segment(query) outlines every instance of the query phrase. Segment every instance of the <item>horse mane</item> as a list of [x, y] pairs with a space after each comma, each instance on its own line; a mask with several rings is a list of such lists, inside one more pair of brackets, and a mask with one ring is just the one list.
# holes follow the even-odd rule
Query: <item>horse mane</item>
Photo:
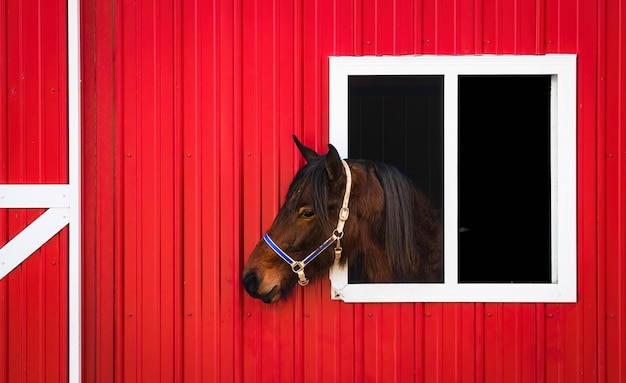
[[[346, 224], [346, 231], [352, 231], [351, 236], [357, 235], [356, 241], [350, 245], [344, 241], [344, 253], [349, 259], [351, 282], [396, 282], [441, 281], [441, 229], [437, 213], [423, 193], [417, 188], [409, 177], [396, 168], [383, 163], [360, 159], [348, 161], [352, 167], [361, 167], [367, 176], [366, 185], [361, 186], [362, 192], [351, 197], [350, 204], [351, 217]], [[309, 161], [296, 175], [292, 181], [287, 194], [288, 199], [307, 182], [310, 183], [313, 206], [323, 227], [331, 233], [336, 223], [336, 217], [329, 217], [327, 209], [329, 201], [328, 190], [329, 180], [325, 165], [325, 155]], [[384, 201], [384, 213], [377, 224], [373, 219], [370, 209], [365, 205], [367, 197]], [[371, 195], [373, 190], [379, 190], [383, 189], [383, 197]], [[378, 182], [380, 187], [371, 187], [373, 182]], [[360, 186], [354, 184], [353, 190]]]
[[[440, 280], [441, 230], [438, 215], [425, 195], [417, 188], [409, 177], [395, 167], [379, 162], [371, 162], [373, 168], [384, 191], [385, 201], [384, 257], [393, 272], [393, 280], [399, 282], [424, 281]], [[370, 270], [369, 275], [375, 274]]]

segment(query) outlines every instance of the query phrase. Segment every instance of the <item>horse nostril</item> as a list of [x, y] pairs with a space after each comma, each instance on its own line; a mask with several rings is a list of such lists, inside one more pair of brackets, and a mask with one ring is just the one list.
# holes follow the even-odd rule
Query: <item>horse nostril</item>
[[250, 272], [244, 276], [243, 279], [243, 283], [245, 288], [248, 293], [254, 293], [258, 290], [259, 286], [259, 279], [256, 273], [254, 272]]

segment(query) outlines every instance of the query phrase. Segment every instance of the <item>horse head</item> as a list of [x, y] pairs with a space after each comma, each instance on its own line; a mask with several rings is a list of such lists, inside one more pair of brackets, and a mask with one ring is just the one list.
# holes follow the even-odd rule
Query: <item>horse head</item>
[[303, 285], [326, 274], [334, 262], [345, 262], [349, 258], [349, 265], [364, 281], [379, 282], [402, 281], [441, 281], [441, 235], [439, 222], [429, 202], [405, 175], [391, 166], [364, 160], [342, 160], [334, 146], [329, 143], [327, 155], [320, 155], [314, 150], [305, 146], [293, 135], [295, 143], [307, 163], [296, 174], [290, 185], [284, 202], [267, 232], [254, 248], [242, 271], [242, 283], [250, 295], [267, 303], [273, 303], [288, 295], [297, 283]]
[[[333, 145], [329, 143], [327, 155], [321, 155], [312, 149], [303, 145], [294, 135], [295, 142], [306, 161], [306, 165], [300, 169], [292, 181], [283, 204], [269, 229], [253, 250], [243, 270], [242, 278], [245, 289], [251, 296], [261, 299], [267, 303], [274, 302], [287, 295], [299, 281], [303, 286], [310, 279], [317, 279], [332, 266], [335, 256], [331, 246], [344, 235], [337, 232], [336, 223], [346, 195], [346, 188], [349, 170]], [[325, 243], [326, 247], [320, 248]]]

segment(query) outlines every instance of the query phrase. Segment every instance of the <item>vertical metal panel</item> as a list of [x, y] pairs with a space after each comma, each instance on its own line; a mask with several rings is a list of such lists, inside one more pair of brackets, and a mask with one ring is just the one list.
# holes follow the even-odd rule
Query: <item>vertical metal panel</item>
[[606, 277], [602, 289], [606, 295], [606, 311], [604, 320], [606, 321], [606, 364], [605, 368], [607, 381], [618, 381], [626, 376], [626, 249], [624, 241], [626, 241], [626, 131], [626, 40], [622, 37], [626, 35], [626, 8], [623, 4], [607, 3], [605, 11], [606, 17], [606, 37], [604, 41], [605, 62], [606, 80], [604, 84], [604, 102], [606, 124], [604, 161], [606, 169], [604, 182], [606, 193]]
[[[318, 2], [242, 0], [238, 2], [126, 1], [90, 3], [84, 10], [89, 51], [97, 64], [85, 64], [85, 88], [90, 95], [83, 114], [89, 121], [84, 157], [87, 165], [85, 248], [86, 253], [85, 333], [85, 380], [90, 381], [168, 381], [355, 382], [367, 381], [460, 382], [617, 382], [625, 379], [626, 349], [623, 288], [624, 188], [624, 102], [623, 59], [624, 11], [615, 0], [602, 3], [580, 0], [576, 8], [561, 0], [528, 2], [453, 0]], [[579, 302], [575, 304], [450, 303], [350, 304], [330, 300], [328, 280], [297, 288], [289, 299], [270, 306], [244, 295], [239, 282], [241, 265], [273, 218], [295, 171], [303, 162], [290, 140], [292, 132], [323, 153], [328, 142], [328, 55], [521, 53], [540, 54], [546, 52], [579, 54], [578, 100]], [[9, 327], [19, 329], [21, 317], [4, 316]], [[19, 361], [5, 351], [8, 364]]]
[[[120, 183], [113, 175], [119, 173], [119, 161], [113, 155], [120, 150], [116, 126], [114, 60], [115, 36], [112, 22], [115, 6], [110, 2], [82, 2], [83, 19], [81, 39], [82, 69], [82, 108], [83, 164], [82, 168], [83, 210], [82, 220], [83, 228], [82, 258], [83, 264], [83, 356], [82, 379], [86, 382], [112, 382], [121, 369], [115, 368], [122, 360], [114, 345], [122, 338], [118, 319], [121, 315], [119, 308], [121, 292], [119, 281], [119, 234], [121, 225], [115, 225], [115, 217], [120, 209], [119, 191]], [[98, 23], [94, 22], [96, 13], [99, 18]]]
[[[548, 321], [553, 334], [558, 335], [558, 348], [553, 349], [554, 353], [548, 366], [552, 371], [552, 378], [581, 379], [568, 366], [575, 365], [586, 373], [585, 379], [590, 380], [598, 374], [603, 362], [604, 349], [602, 337], [597, 336], [599, 328], [603, 327], [603, 299], [598, 299], [605, 291], [601, 288], [604, 258], [603, 219], [604, 189], [600, 181], [604, 171], [602, 164], [603, 148], [603, 111], [598, 99], [604, 75], [599, 72], [602, 67], [597, 65], [604, 60], [599, 44], [604, 27], [604, 11], [601, 4], [580, 2], [580, 20], [577, 26], [578, 79], [579, 98], [578, 131], [578, 212], [579, 234], [578, 238], [579, 258], [579, 303], [574, 311], [566, 306], [557, 307], [554, 312], [559, 314], [559, 321]], [[584, 218], [595, 216], [601, 218], [596, 222]], [[575, 354], [572, 350], [582, 350], [583, 358]], [[593, 355], [583, 350], [595, 350]], [[577, 339], [569, 334], [578, 333]], [[556, 352], [563, 354], [556, 358]], [[570, 21], [565, 21], [565, 25], [570, 25]], [[558, 38], [566, 41], [565, 36]], [[587, 185], [599, 186], [594, 188]]]
[[121, 269], [123, 326], [123, 362], [121, 376], [124, 381], [167, 381], [175, 378], [176, 342], [174, 336], [180, 323], [180, 297], [181, 285], [180, 270], [181, 256], [180, 247], [181, 165], [182, 161], [180, 123], [177, 119], [177, 92], [174, 84], [178, 79], [178, 61], [173, 56], [181, 40], [176, 40], [173, 26], [177, 11], [173, 2], [160, 2], [143, 1], [132, 4], [124, 4], [120, 10], [122, 31], [120, 51], [123, 56], [120, 71], [115, 74], [123, 77], [121, 101], [117, 111], [122, 130], [119, 136], [122, 141], [121, 175], [123, 186], [121, 198], [122, 215], [116, 217], [116, 224], [122, 225], [122, 240]]

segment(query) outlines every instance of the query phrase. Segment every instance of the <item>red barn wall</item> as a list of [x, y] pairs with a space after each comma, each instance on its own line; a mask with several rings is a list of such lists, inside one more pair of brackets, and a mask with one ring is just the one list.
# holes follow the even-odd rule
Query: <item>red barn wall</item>
[[[523, 382], [626, 382], [626, 171], [626, 38], [626, 9], [620, 0], [536, 1], [481, 0], [309, 1], [98, 1], [82, 2], [83, 268], [83, 382]], [[328, 55], [479, 54], [577, 53], [578, 63], [578, 302], [574, 304], [455, 303], [351, 304], [331, 300], [328, 279], [298, 288], [289, 300], [268, 306], [243, 294], [239, 274], [249, 252], [272, 221], [294, 172], [303, 164], [289, 136], [294, 133], [321, 152], [328, 142]], [[65, 2], [0, 1], [0, 84], [0, 183], [67, 182]], [[63, 231], [0, 282], [0, 382], [67, 380], [67, 237]], [[37, 215], [36, 211], [0, 209], [0, 241], [5, 241]]]

